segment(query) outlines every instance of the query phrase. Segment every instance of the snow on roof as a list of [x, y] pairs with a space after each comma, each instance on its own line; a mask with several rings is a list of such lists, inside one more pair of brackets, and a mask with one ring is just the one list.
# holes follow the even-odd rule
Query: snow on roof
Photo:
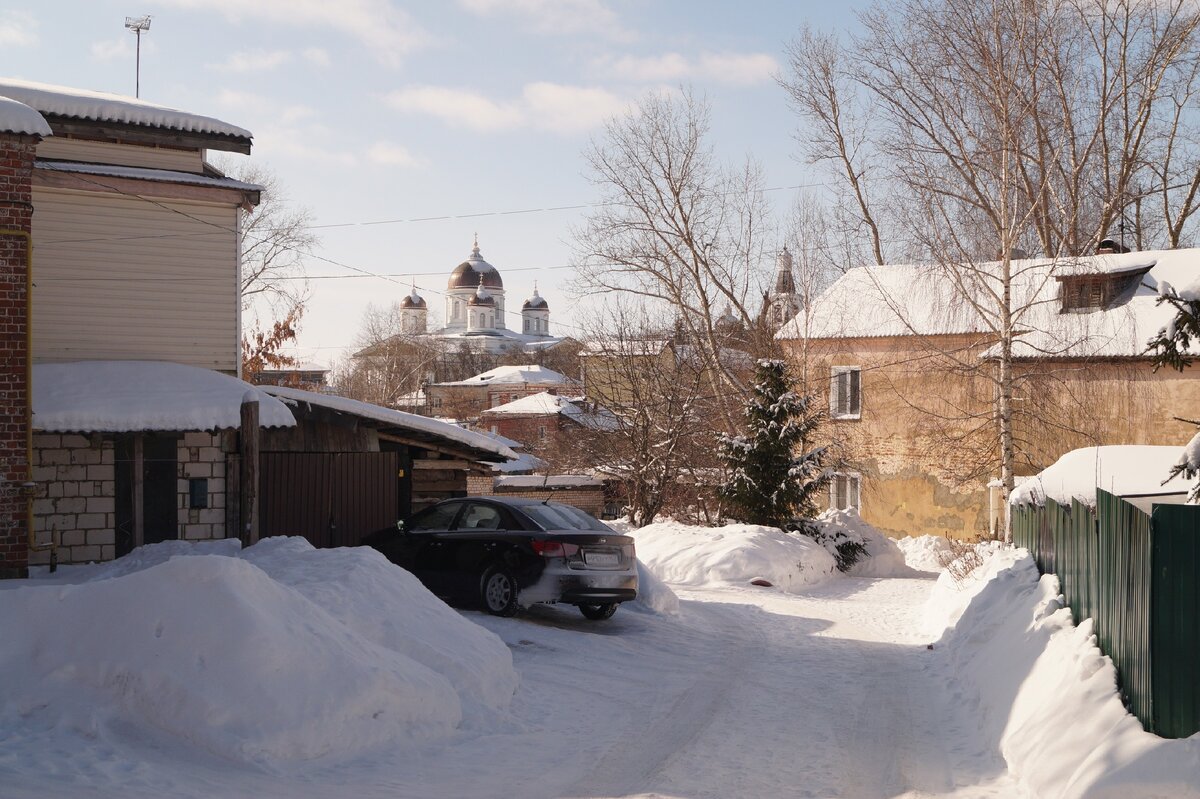
[[236, 180], [228, 177], [218, 177], [188, 172], [168, 170], [49, 160], [38, 159], [35, 163], [35, 167], [45, 170], [150, 181], [226, 188], [243, 191], [262, 191], [261, 186]]
[[[1134, 357], [1144, 353], [1146, 342], [1171, 321], [1175, 312], [1167, 305], [1156, 305], [1160, 286], [1193, 286], [1200, 278], [1200, 249], [1183, 249], [1089, 256], [1066, 260], [1030, 259], [1012, 261], [1013, 307], [1020, 309], [1016, 323], [1021, 332], [1013, 353], [1018, 357]], [[809, 312], [799, 314], [779, 331], [777, 338], [841, 338], [988, 333], [992, 329], [987, 319], [965, 302], [946, 272], [933, 264], [854, 268], [837, 280], [814, 303]], [[1061, 313], [1060, 278], [1084, 275], [1133, 273], [1149, 268], [1137, 286], [1119, 296], [1109, 308], [1090, 312]], [[982, 279], [975, 292], [999, 291], [999, 279], [991, 276]], [[977, 265], [981, 273], [996, 274], [997, 262]], [[985, 300], [981, 304], [985, 309], [994, 305]]]
[[18, 101], [7, 97], [0, 96], [0, 132], [27, 135], [49, 136], [53, 135], [48, 123], [37, 111]]
[[464, 380], [438, 384], [459, 386], [464, 385], [525, 384], [536, 384], [557, 385], [577, 383], [572, 378], [542, 366], [532, 365], [522, 365], [520, 366], [501, 366], [483, 373], [475, 375]]
[[95, 432], [184, 431], [235, 429], [240, 426], [240, 406], [247, 393], [257, 394], [260, 405], [260, 424], [264, 427], [287, 427], [295, 425], [295, 419], [285, 405], [246, 382], [219, 372], [180, 364], [150, 361], [90, 361], [70, 363], [36, 364], [33, 368], [33, 429], [46, 432]]
[[597, 406], [593, 407], [585, 398], [569, 398], [547, 392], [540, 392], [483, 411], [483, 416], [500, 415], [516, 415], [547, 416], [562, 415], [583, 426], [598, 430], [614, 430], [618, 425], [618, 419], [608, 409]]
[[627, 355], [634, 356], [640, 356], [659, 355], [670, 345], [670, 339], [662, 338], [621, 340], [617, 339], [588, 341], [580, 352], [580, 357], [611, 356]]
[[530, 473], [547, 465], [545, 461], [529, 453], [521, 451], [516, 459], [498, 463], [492, 465], [492, 471], [503, 474], [511, 474]]
[[582, 475], [510, 475], [494, 478], [494, 488], [498, 490], [504, 488], [539, 488], [558, 489], [580, 487], [592, 487], [603, 486], [603, 481], [590, 476]]
[[1186, 494], [1191, 484], [1185, 477], [1178, 476], [1163, 485], [1173, 466], [1179, 462], [1181, 450], [1179, 446], [1113, 445], [1078, 449], [1067, 453], [1037, 475], [1026, 480], [1014, 490], [1009, 500], [1013, 504], [1043, 504], [1048, 497], [1061, 504], [1070, 504], [1073, 497], [1088, 505], [1095, 505], [1097, 487], [1116, 495]]
[[22, 103], [44, 115], [51, 115], [102, 122], [108, 122], [170, 129], [193, 133], [217, 135], [248, 139], [253, 136], [249, 131], [213, 118], [185, 112], [125, 96], [8, 78], [2, 78], [0, 82], [0, 95]]
[[511, 449], [481, 434], [438, 420], [339, 396], [317, 393], [289, 387], [273, 386], [262, 386], [261, 390], [291, 403], [305, 403], [381, 422], [391, 426], [442, 438], [485, 452], [509, 459], [518, 457]]

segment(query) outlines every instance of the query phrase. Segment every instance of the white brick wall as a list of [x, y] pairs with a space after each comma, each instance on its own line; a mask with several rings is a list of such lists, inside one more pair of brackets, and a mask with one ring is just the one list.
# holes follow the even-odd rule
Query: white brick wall
[[[39, 543], [49, 541], [52, 534], [59, 538], [59, 562], [63, 564], [110, 560], [116, 556], [114, 438], [65, 434], [34, 434], [34, 479], [38, 486], [34, 507], [34, 527]], [[191, 432], [180, 437], [177, 449], [177, 516], [179, 537], [188, 540], [206, 540], [225, 537], [225, 458], [219, 434]], [[208, 508], [189, 508], [190, 492], [189, 478], [202, 477], [208, 480]], [[49, 551], [42, 551], [31, 554], [30, 565], [49, 563]]]

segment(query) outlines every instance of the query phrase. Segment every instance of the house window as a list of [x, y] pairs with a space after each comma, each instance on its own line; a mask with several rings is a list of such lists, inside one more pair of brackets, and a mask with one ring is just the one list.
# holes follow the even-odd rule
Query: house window
[[524, 332], [526, 333], [530, 332], [530, 321], [528, 318], [524, 320]]
[[538, 426], [538, 438], [543, 440], [546, 436], [546, 430], [545, 426]]
[[838, 366], [832, 368], [830, 396], [830, 414], [833, 418], [848, 419], [858, 419], [861, 415], [861, 371], [859, 367], [846, 367]]
[[829, 508], [835, 510], [843, 510], [852, 508], [856, 510], [860, 510], [861, 482], [861, 477], [858, 473], [842, 472], [834, 473], [829, 485]]

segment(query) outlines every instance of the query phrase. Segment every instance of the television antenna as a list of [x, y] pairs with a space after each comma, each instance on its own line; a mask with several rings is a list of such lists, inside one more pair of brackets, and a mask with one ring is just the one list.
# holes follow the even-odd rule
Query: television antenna
[[135, 34], [137, 39], [136, 54], [135, 79], [135, 97], [140, 97], [140, 38], [143, 31], [148, 31], [151, 24], [151, 15], [146, 15], [139, 17], [125, 17], [125, 27]]

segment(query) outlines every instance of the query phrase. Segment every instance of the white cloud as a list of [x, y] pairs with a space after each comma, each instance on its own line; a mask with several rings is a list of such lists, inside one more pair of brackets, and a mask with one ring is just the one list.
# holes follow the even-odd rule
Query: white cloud
[[371, 51], [380, 62], [390, 66], [398, 65], [403, 56], [432, 42], [431, 35], [414, 22], [409, 14], [385, 0], [254, 0], [159, 0], [164, 4], [180, 8], [219, 12], [235, 23], [246, 19], [340, 32], [357, 40]]
[[615, 77], [626, 80], [653, 83], [671, 82], [694, 78], [705, 79], [720, 83], [739, 85], [748, 85], [770, 81], [779, 69], [779, 64], [772, 56], [762, 53], [704, 53], [693, 59], [673, 52], [660, 55], [643, 57], [631, 56], [603, 60], [597, 63], [603, 70]]
[[460, 5], [469, 11], [481, 16], [509, 15], [520, 18], [533, 30], [539, 33], [553, 35], [592, 33], [627, 41], [634, 35], [620, 26], [616, 14], [601, 0], [460, 0]]
[[292, 56], [288, 51], [282, 50], [269, 51], [257, 50], [230, 54], [223, 62], [206, 64], [208, 68], [220, 71], [233, 72], [260, 72], [277, 68], [290, 61]]
[[575, 133], [595, 128], [625, 107], [627, 101], [601, 88], [572, 86], [545, 82], [536, 82], [524, 85], [520, 98], [498, 101], [472, 90], [430, 86], [414, 86], [392, 92], [385, 97], [385, 101], [397, 110], [434, 116], [450, 124], [485, 131], [510, 130], [520, 128], [535, 128], [561, 133]]
[[626, 101], [603, 89], [540, 82], [524, 86], [523, 97], [528, 119], [535, 125], [555, 132], [570, 133], [586, 131], [602, 125], [607, 119], [622, 111], [627, 105]]
[[132, 58], [135, 50], [132, 37], [124, 37], [116, 39], [99, 41], [93, 43], [90, 48], [92, 56], [96, 59], [102, 61], [109, 61], [117, 59]]
[[286, 124], [292, 124], [307, 119], [315, 117], [317, 113], [315, 109], [311, 107], [302, 105], [294, 105], [283, 108], [278, 117]]
[[449, 123], [479, 130], [497, 130], [518, 127], [523, 122], [520, 109], [511, 104], [497, 103], [481, 94], [476, 92], [445, 87], [427, 86], [415, 86], [391, 92], [385, 98], [387, 103], [398, 110], [425, 114], [439, 118]]
[[401, 145], [389, 142], [380, 141], [371, 146], [366, 153], [371, 162], [387, 166], [414, 167], [422, 165], [424, 161], [415, 157], [408, 149]]
[[231, 89], [221, 89], [216, 98], [217, 103], [225, 107], [237, 109], [250, 108], [263, 108], [268, 101], [264, 98], [249, 92]]
[[305, 59], [312, 64], [319, 67], [327, 67], [331, 65], [331, 59], [327, 51], [321, 48], [312, 47], [304, 50], [302, 54]]
[[0, 46], [13, 46], [18, 47], [35, 45], [39, 39], [37, 31], [38, 23], [32, 13], [26, 11], [12, 10], [0, 11]]

